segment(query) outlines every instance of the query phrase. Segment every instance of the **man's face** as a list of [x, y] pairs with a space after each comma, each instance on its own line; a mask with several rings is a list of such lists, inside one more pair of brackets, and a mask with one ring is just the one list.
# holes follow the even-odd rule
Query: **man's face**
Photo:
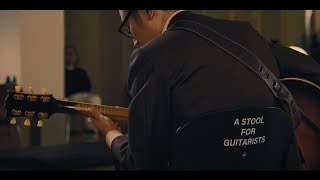
[[77, 56], [74, 48], [69, 48], [71, 47], [67, 48], [65, 53], [66, 53], [65, 65], [68, 66], [75, 66], [77, 62], [76, 63], [77, 59]]
[[129, 30], [133, 37], [132, 36], [133, 42], [135, 47], [139, 47], [146, 44], [147, 43], [155, 37], [154, 28], [151, 26], [153, 22], [154, 24], [155, 19], [153, 18], [148, 17], [148, 15], [145, 10], [136, 10], [133, 12], [128, 14], [128, 11], [124, 10], [119, 10], [119, 14], [122, 22], [125, 21], [123, 26]]

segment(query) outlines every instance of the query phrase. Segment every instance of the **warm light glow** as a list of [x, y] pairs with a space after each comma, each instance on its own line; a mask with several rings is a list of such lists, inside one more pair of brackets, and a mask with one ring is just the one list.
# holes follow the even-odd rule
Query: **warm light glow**
[[307, 51], [300, 47], [296, 46], [289, 46], [289, 48], [290, 48], [297, 51], [306, 55], [308, 55]]

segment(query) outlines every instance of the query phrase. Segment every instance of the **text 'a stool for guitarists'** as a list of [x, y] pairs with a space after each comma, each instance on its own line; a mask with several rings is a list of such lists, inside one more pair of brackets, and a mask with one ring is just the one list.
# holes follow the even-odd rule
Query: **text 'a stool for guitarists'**
[[233, 110], [206, 114], [201, 117], [188, 121], [176, 130], [173, 146], [173, 153], [169, 165], [170, 169], [179, 170], [278, 170], [297, 169], [300, 165], [300, 156], [293, 132], [292, 123], [287, 113], [278, 108], [272, 107], [266, 108], [250, 108]]

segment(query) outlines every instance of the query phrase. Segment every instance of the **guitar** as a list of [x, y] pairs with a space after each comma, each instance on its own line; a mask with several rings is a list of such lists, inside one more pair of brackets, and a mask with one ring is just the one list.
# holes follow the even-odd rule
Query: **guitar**
[[42, 93], [44, 94], [35, 94], [31, 92], [29, 93], [25, 93], [21, 91], [21, 87], [16, 86], [15, 91], [11, 90], [7, 90], [7, 95], [4, 102], [5, 114], [6, 117], [12, 117], [10, 123], [15, 125], [16, 121], [15, 117], [28, 117], [23, 125], [30, 126], [30, 119], [39, 121], [37, 124], [40, 128], [42, 125], [42, 119], [47, 119], [51, 116], [56, 113], [64, 113], [66, 114], [81, 113], [89, 116], [87, 109], [90, 107], [96, 108], [100, 113], [109, 117], [113, 120], [120, 122], [124, 122], [128, 120], [128, 108], [121, 107], [117, 106], [98, 105], [80, 102], [61, 100], [56, 99], [52, 94]]
[[297, 138], [297, 142], [299, 146], [304, 159], [304, 166], [305, 170], [320, 170], [320, 108], [320, 87], [313, 83], [305, 79], [299, 78], [291, 77], [289, 78], [284, 78], [280, 80], [289, 90], [292, 94], [296, 102], [299, 107], [308, 118], [308, 119], [302, 117], [300, 125], [297, 128], [295, 132]]
[[[99, 110], [101, 114], [103, 114], [119, 122], [127, 122], [128, 118], [128, 109], [123, 107], [99, 105], [79, 102], [60, 100], [55, 99], [53, 95], [45, 93], [41, 94], [23, 93], [16, 89], [16, 91], [9, 90], [5, 102], [6, 117], [26, 117], [40, 121], [42, 119], [47, 119], [55, 113], [66, 113], [70, 114], [75, 113], [86, 113], [88, 107], [93, 107]], [[309, 119], [302, 119], [300, 124], [297, 128], [295, 132], [297, 138], [297, 142], [299, 146], [304, 159], [304, 164], [305, 170], [320, 170], [320, 101], [320, 87], [313, 83], [307, 80], [293, 77], [294, 78], [284, 78], [280, 80], [290, 91], [294, 97], [297, 104], [308, 118]], [[14, 125], [14, 122], [10, 123]], [[28, 126], [28, 123], [24, 124]]]

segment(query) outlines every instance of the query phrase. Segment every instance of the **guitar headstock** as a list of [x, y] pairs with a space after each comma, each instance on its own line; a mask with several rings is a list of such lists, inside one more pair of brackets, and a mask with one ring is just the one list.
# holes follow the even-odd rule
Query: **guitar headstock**
[[42, 94], [37, 94], [33, 93], [33, 89], [29, 86], [29, 93], [23, 92], [21, 86], [16, 86], [14, 91], [8, 90], [4, 105], [6, 113], [5, 112], [6, 117], [12, 117], [10, 124], [16, 124], [16, 120], [15, 117], [27, 117], [23, 125], [30, 126], [30, 120], [34, 120], [38, 121], [37, 124], [38, 127], [41, 127], [43, 122], [42, 121], [43, 119], [47, 119], [56, 112], [56, 108], [55, 99], [52, 94], [47, 94], [47, 89], [42, 88]]

